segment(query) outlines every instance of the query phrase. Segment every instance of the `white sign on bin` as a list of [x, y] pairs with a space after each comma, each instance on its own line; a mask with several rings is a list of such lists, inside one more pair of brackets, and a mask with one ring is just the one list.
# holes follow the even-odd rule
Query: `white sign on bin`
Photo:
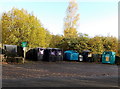
[[92, 57], [92, 54], [88, 54], [88, 57]]
[[81, 55], [79, 55], [79, 61], [83, 61], [83, 56]]

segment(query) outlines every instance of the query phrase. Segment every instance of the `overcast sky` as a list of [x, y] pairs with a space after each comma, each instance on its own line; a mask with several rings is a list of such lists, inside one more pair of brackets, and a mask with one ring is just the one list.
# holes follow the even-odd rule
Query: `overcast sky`
[[[80, 15], [79, 25], [78, 32], [82, 33], [86, 33], [87, 34], [91, 37], [96, 36], [94, 35], [99, 35], [104, 36], [111, 35], [117, 37], [118, 37], [118, 0], [77, 0], [78, 5], [79, 9], [78, 12]], [[19, 9], [23, 8], [29, 12], [29, 13], [33, 12], [35, 16], [39, 17], [38, 18], [46, 29], [48, 29], [51, 33], [56, 34], [63, 34], [64, 17], [66, 16], [66, 9], [68, 6], [68, 2], [69, 0], [32, 0], [1, 0], [0, 3], [0, 14], [4, 13], [2, 12], [8, 12], [6, 11], [13, 9], [11, 8], [15, 7]]]

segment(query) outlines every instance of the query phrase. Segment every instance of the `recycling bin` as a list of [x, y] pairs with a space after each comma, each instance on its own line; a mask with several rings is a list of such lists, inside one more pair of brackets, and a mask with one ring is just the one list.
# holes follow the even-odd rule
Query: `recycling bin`
[[44, 48], [32, 48], [34, 49], [30, 49], [30, 50], [26, 52], [26, 59], [28, 59], [36, 61], [42, 61], [43, 59], [44, 52]]
[[120, 56], [116, 56], [115, 59], [115, 63], [119, 65], [120, 65]]
[[8, 56], [15, 56], [13, 57], [17, 56], [17, 45], [4, 45], [4, 48], [6, 52], [5, 54]]
[[4, 55], [6, 58], [6, 62], [19, 62], [22, 61], [17, 59], [21, 58], [21, 60], [24, 55], [24, 52], [22, 47], [15, 45], [9, 45], [5, 44], [4, 46], [3, 44]]
[[55, 62], [56, 60], [56, 50], [52, 48], [53, 49], [48, 52], [50, 52], [49, 55], [48, 61], [50, 61]]
[[49, 61], [53, 62], [58, 61], [62, 61], [63, 59], [63, 51], [59, 48], [46, 48], [44, 51], [43, 60], [45, 61]]
[[34, 58], [33, 49], [29, 49], [26, 53], [26, 59], [30, 60], [34, 60]]
[[92, 62], [92, 54], [90, 50], [84, 50], [82, 53], [84, 63], [85, 62]]
[[4, 50], [5, 56], [14, 57], [23, 57], [24, 56], [24, 52], [22, 47], [21, 46], [13, 45], [4, 45]]
[[38, 49], [37, 48], [33, 48], [32, 50], [32, 54], [33, 58], [32, 56], [33, 60], [38, 61]]
[[43, 59], [44, 52], [44, 48], [39, 48], [35, 49], [37, 50], [37, 59], [38, 61], [42, 61]]
[[23, 47], [19, 46], [17, 46], [17, 55], [20, 57], [24, 57], [24, 52]]
[[78, 61], [79, 55], [79, 53], [73, 50], [69, 50], [64, 52], [65, 58], [64, 56], [65, 60], [71, 60]]
[[115, 64], [115, 62], [116, 52], [109, 51], [105, 51], [104, 53], [103, 51], [102, 58], [102, 63], [104, 63]]
[[63, 53], [62, 49], [58, 48], [54, 48], [55, 50], [56, 57], [56, 61], [62, 61], [63, 59]]
[[56, 61], [56, 56], [55, 49], [51, 48], [48, 48], [44, 50], [43, 60], [46, 61], [53, 61], [51, 62]]
[[26, 53], [26, 59], [34, 61], [35, 61], [39, 60], [37, 58], [37, 50], [35, 48], [28, 50]]
[[92, 61], [95, 62], [102, 62], [102, 54], [93, 54], [92, 57]]

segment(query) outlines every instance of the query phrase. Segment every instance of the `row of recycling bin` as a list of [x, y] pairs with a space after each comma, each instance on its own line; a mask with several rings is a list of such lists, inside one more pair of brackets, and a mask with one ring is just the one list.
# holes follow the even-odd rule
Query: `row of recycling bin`
[[95, 60], [99, 60], [100, 63], [101, 61], [101, 55], [99, 55], [91, 54], [91, 51], [87, 50], [86, 50], [81, 53], [76, 52], [78, 51], [72, 50], [68, 50], [63, 52], [61, 49], [57, 48], [46, 48], [48, 49], [40, 48], [33, 48], [35, 49], [30, 49], [26, 54], [26, 59], [37, 61], [62, 61], [63, 60], [70, 61], [68, 60], [73, 61], [71, 60], [75, 61], [79, 61], [90, 62], [94, 62]]
[[[76, 61], [91, 62], [96, 62], [94, 61], [105, 63], [115, 64], [116, 60], [116, 53], [114, 52], [109, 51], [107, 52], [103, 52], [103, 54], [92, 54], [91, 51], [87, 50], [86, 50], [81, 53], [76, 52], [78, 51], [73, 50], [69, 50], [62, 52], [64, 51], [58, 48], [45, 48], [47, 49], [41, 48], [35, 48], [28, 50], [26, 53], [26, 59], [40, 61], [58, 61], [67, 60], [65, 61], [72, 60]], [[15, 54], [18, 56], [23, 56], [21, 57], [25, 56], [23, 54], [23, 48], [19, 46], [13, 45], [5, 45], [4, 48], [5, 51], [6, 49], [7, 53], [11, 53], [12, 55]], [[120, 60], [120, 57], [117, 58]]]
[[33, 48], [35, 49], [30, 49], [26, 54], [26, 59], [28, 59], [38, 61], [62, 61], [63, 59], [63, 51], [61, 49], [57, 48], [46, 48], [48, 49], [40, 48]]
[[95, 61], [104, 63], [115, 64], [118, 60], [119, 59], [120, 61], [120, 57], [117, 57], [115, 52], [110, 51], [106, 51], [102, 53], [104, 54], [92, 54], [91, 51], [87, 50], [83, 51], [81, 54], [76, 52], [77, 51], [70, 50], [69, 51], [65, 51], [65, 59], [70, 60], [82, 61], [87, 62], [95, 62]]
[[76, 52], [78, 51], [72, 50], [68, 50], [63, 52], [61, 49], [57, 48], [46, 48], [48, 49], [40, 48], [35, 48], [30, 50], [26, 53], [26, 59], [28, 59], [33, 60], [33, 59], [37, 61], [37, 60], [41, 61], [39, 60], [48, 61], [60, 61], [65, 60], [67, 61], [72, 60], [76, 61], [91, 62], [96, 62], [94, 61], [105, 63], [115, 64], [116, 53], [114, 52], [108, 51], [110, 52], [103, 52], [102, 56], [101, 54], [92, 54], [91, 51], [87, 50], [86, 50], [81, 53]]

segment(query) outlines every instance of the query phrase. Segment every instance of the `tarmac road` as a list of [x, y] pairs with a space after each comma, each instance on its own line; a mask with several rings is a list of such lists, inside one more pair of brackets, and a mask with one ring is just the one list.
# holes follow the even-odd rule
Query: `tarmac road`
[[101, 64], [92, 63], [76, 62], [66, 62], [62, 61], [64, 62], [37, 62], [21, 64], [3, 64], [3, 71], [2, 80], [3, 78], [2, 86], [5, 87], [118, 87], [118, 67], [117, 65]]

